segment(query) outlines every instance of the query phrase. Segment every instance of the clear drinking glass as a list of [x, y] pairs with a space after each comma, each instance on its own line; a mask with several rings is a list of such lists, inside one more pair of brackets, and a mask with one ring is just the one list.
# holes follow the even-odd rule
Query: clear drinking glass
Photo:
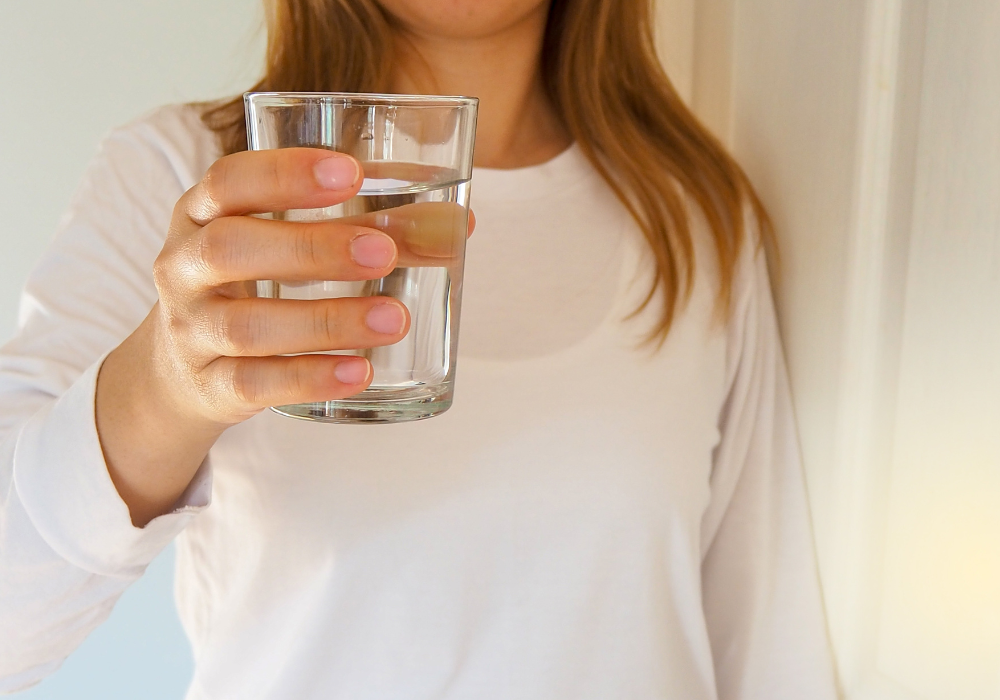
[[365, 174], [360, 193], [342, 204], [325, 208], [274, 212], [266, 217], [291, 221], [339, 220], [380, 229], [395, 240], [399, 253], [398, 267], [386, 277], [372, 281], [349, 282], [320, 280], [306, 283], [271, 280], [256, 282], [257, 295], [270, 298], [313, 299], [355, 296], [392, 296], [407, 306], [412, 320], [407, 337], [392, 346], [335, 353], [367, 356], [375, 370], [371, 387], [353, 397], [332, 401], [274, 407], [275, 412], [294, 417], [339, 423], [388, 423], [415, 420], [438, 415], [452, 406], [477, 106], [476, 98], [338, 93], [246, 93], [245, 102], [250, 150], [292, 147], [318, 147], [349, 154], [360, 160]]

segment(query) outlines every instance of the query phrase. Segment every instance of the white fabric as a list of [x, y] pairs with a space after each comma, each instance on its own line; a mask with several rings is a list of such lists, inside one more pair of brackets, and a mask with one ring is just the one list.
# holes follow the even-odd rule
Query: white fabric
[[215, 142], [190, 108], [173, 106], [111, 134], [94, 162], [55, 240], [27, 283], [19, 333], [0, 356], [0, 692], [24, 688], [51, 672], [109, 613], [118, 597], [171, 538], [178, 537], [177, 597], [182, 620], [194, 646], [197, 669], [188, 699], [562, 699], [823, 700], [836, 697], [788, 390], [764, 262], [750, 245], [740, 261], [731, 320], [720, 322], [713, 306], [717, 278], [707, 234], [698, 227], [698, 278], [692, 295], [661, 349], [640, 344], [656, 310], [625, 320], [644, 293], [650, 267], [639, 231], [575, 147], [542, 166], [514, 171], [477, 170], [472, 185], [478, 228], [469, 246], [456, 401], [451, 411], [430, 421], [392, 426], [334, 426], [296, 421], [265, 412], [223, 435], [175, 512], [135, 529], [108, 476], [94, 426], [93, 395], [100, 359], [140, 322], [157, 297], [150, 274], [175, 202], [217, 156]]

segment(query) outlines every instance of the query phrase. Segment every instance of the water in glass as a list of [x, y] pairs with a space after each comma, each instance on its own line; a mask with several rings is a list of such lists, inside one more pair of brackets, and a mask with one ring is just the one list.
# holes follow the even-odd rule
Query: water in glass
[[300, 282], [258, 281], [257, 296], [290, 299], [314, 299], [356, 296], [387, 296], [400, 300], [409, 310], [412, 325], [403, 341], [386, 347], [336, 352], [368, 357], [375, 372], [371, 386], [360, 395], [338, 401], [275, 407], [275, 411], [297, 417], [349, 422], [389, 422], [434, 416], [448, 408], [452, 397], [463, 262], [469, 211], [459, 202], [467, 202], [469, 181], [460, 179], [454, 171], [411, 163], [362, 163], [366, 176], [360, 193], [343, 204], [322, 209], [296, 210], [269, 215], [287, 221], [317, 221], [334, 220], [378, 229], [393, 237], [400, 255], [395, 271], [378, 280], [354, 282], [332, 281]]

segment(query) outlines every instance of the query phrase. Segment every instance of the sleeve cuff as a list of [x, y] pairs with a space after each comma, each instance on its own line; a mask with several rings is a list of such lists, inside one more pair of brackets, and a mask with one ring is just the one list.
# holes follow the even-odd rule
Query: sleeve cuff
[[69, 563], [96, 574], [108, 576], [138, 576], [163, 548], [182, 531], [194, 516], [210, 504], [211, 496], [211, 468], [207, 458], [171, 513], [158, 517], [142, 528], [133, 526], [127, 506], [119, 495], [110, 477], [97, 434], [94, 406], [97, 376], [104, 357], [82, 375], [62, 397], [32, 417], [22, 428], [15, 446], [13, 475], [15, 491], [31, 521], [47, 544]]
[[44, 679], [57, 671], [65, 659], [58, 659], [17, 674], [17, 675], [0, 678], [0, 694], [12, 694], [27, 690], [36, 686]]

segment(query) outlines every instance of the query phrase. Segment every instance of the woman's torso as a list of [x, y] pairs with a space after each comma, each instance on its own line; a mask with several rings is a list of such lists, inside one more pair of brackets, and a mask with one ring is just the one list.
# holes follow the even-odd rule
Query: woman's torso
[[[709, 250], [701, 239], [695, 288], [662, 349], [641, 343], [656, 306], [626, 321], [647, 290], [640, 231], [575, 147], [545, 165], [517, 171], [476, 171], [471, 196], [479, 224], [468, 249], [454, 408], [439, 418], [412, 424], [347, 426], [307, 423], [266, 412], [226, 432], [209, 455], [214, 475], [213, 506], [197, 518], [179, 540], [177, 591], [181, 617], [195, 647], [196, 675], [189, 698], [401, 698], [712, 698], [714, 691], [711, 656], [700, 603], [701, 517], [706, 507], [718, 416], [725, 394], [725, 335], [714, 314], [715, 288]], [[161, 131], [185, 188], [217, 157], [213, 140], [190, 110], [174, 108], [151, 117], [149, 129]]]

